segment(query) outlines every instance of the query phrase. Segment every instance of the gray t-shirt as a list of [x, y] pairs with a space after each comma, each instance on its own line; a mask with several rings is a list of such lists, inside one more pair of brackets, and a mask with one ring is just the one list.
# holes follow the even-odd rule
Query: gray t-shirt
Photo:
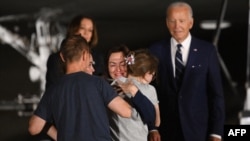
[[[111, 114], [110, 123], [110, 127], [112, 139], [114, 141], [147, 141], [148, 131], [147, 125], [143, 123], [143, 122], [139, 114], [136, 110], [137, 109], [133, 108], [132, 117], [130, 118], [124, 118], [117, 115], [113, 113], [108, 113]], [[144, 95], [154, 104], [152, 105], [158, 104], [158, 100], [155, 88], [151, 85], [147, 84], [143, 84], [139, 82], [134, 79], [132, 79], [135, 85], [136, 85], [143, 95]], [[133, 106], [131, 102], [131, 94], [123, 94], [125, 95], [120, 95], [132, 106]]]

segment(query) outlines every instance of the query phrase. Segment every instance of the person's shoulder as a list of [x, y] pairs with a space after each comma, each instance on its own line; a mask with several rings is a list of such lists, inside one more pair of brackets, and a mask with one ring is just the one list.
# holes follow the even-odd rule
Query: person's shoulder
[[156, 88], [151, 84], [148, 84], [149, 89], [156, 92]]
[[[169, 48], [170, 44], [170, 40], [164, 39], [162, 40], [160, 40], [153, 43], [148, 47], [148, 50], [154, 55], [159, 57], [161, 56], [165, 56], [166, 50]], [[163, 53], [165, 54], [162, 54]]]
[[206, 40], [195, 37], [192, 37], [191, 45], [200, 50], [201, 51], [209, 53], [210, 52], [216, 52], [216, 48], [213, 44], [213, 43]]
[[192, 36], [192, 42], [196, 44], [202, 44], [204, 46], [208, 46], [213, 47], [214, 46], [213, 43], [203, 39]]
[[99, 87], [100, 85], [104, 85], [102, 84], [107, 82], [104, 82], [105, 80], [98, 76], [87, 74], [89, 73], [81, 72], [77, 72], [75, 73], [65, 75], [63, 79], [65, 80], [63, 81], [66, 81], [70, 83], [70, 82], [75, 81], [77, 80], [79, 84], [80, 83], [93, 87]]
[[133, 83], [141, 90], [151, 91], [155, 91], [155, 87], [153, 85], [144, 83], [140, 83], [140, 82], [134, 79], [132, 79]]
[[86, 76], [85, 76], [88, 80], [89, 81], [90, 81], [96, 84], [97, 87], [99, 84], [104, 85], [102, 84], [109, 85], [108, 81], [103, 77], [102, 76], [92, 75], [86, 74]]
[[164, 39], [156, 41], [151, 44], [150, 43], [149, 49], [158, 48], [164, 47], [171, 42], [168, 41], [170, 40]]
[[88, 74], [88, 73], [83, 72], [79, 72], [78, 75], [80, 75], [85, 79], [87, 79], [95, 81], [99, 80], [101, 79], [97, 76]]

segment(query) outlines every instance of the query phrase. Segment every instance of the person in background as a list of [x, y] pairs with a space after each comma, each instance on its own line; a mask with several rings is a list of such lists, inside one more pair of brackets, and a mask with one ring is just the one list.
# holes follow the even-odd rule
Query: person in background
[[159, 61], [158, 75], [159, 80], [154, 83], [155, 85], [160, 103], [161, 115], [161, 122], [160, 131], [162, 140], [179, 141], [221, 141], [222, 139], [225, 114], [223, 90], [219, 62], [216, 49], [211, 43], [197, 38], [191, 35], [190, 31], [192, 28], [194, 22], [192, 8], [188, 3], [178, 1], [169, 5], [166, 11], [166, 25], [172, 37], [169, 39], [158, 42], [149, 47], [150, 52], [156, 56]]
[[[67, 37], [61, 46], [60, 55], [65, 63], [65, 75], [54, 85], [47, 89], [33, 115], [30, 119], [29, 126], [29, 132], [33, 135], [40, 133], [46, 122], [53, 122], [57, 131], [55, 138], [55, 140], [62, 141], [101, 141], [110, 141], [109, 124], [106, 109], [107, 107], [116, 113], [123, 117], [130, 118], [132, 111], [130, 105], [117, 95], [113, 88], [102, 78], [85, 73], [89, 66], [90, 53], [89, 46], [86, 40], [79, 35]], [[136, 99], [137, 95], [133, 95], [133, 98]]]
[[[160, 141], [160, 136], [158, 131], [156, 127], [155, 120], [148, 122], [144, 119], [148, 117], [153, 113], [155, 117], [156, 116], [155, 112], [151, 112], [150, 110], [144, 110], [150, 105], [155, 110], [153, 103], [148, 99], [148, 103], [144, 103], [145, 109], [141, 110], [134, 106], [133, 109], [133, 114], [132, 118], [127, 119], [123, 118], [118, 115], [114, 113], [109, 111], [110, 125], [111, 135], [113, 141], [147, 141], [147, 137], [149, 133], [150, 141]], [[117, 92], [117, 94], [129, 103], [133, 105], [129, 96], [124, 93], [124, 91], [131, 94], [140, 93], [144, 94], [138, 89], [136, 85], [133, 84], [125, 87], [116, 82], [122, 77], [127, 77], [127, 64], [125, 59], [129, 52], [130, 52], [129, 48], [125, 45], [120, 45], [114, 47], [109, 50], [106, 57], [107, 67], [107, 79], [109, 82]], [[120, 86], [124, 87], [122, 90]], [[150, 131], [148, 134], [148, 129]]]
[[[85, 38], [90, 46], [91, 50], [91, 53], [95, 62], [94, 69], [95, 70], [93, 74], [99, 76], [103, 75], [104, 71], [104, 58], [102, 54], [98, 51], [96, 47], [98, 43], [98, 37], [96, 25], [94, 21], [91, 17], [83, 15], [76, 15], [71, 21], [69, 25], [67, 30], [66, 37], [68, 37], [74, 35], [80, 35]], [[47, 64], [46, 83], [46, 88], [47, 88], [51, 85], [56, 83], [64, 74], [65, 70], [64, 69], [64, 64], [61, 59], [59, 51], [51, 54], [48, 59]]]
[[94, 68], [95, 70], [93, 74], [99, 76], [103, 76], [105, 71], [104, 68], [105, 68], [104, 55], [99, 51], [97, 46], [98, 44], [98, 36], [97, 27], [95, 22], [93, 18], [89, 16], [83, 15], [79, 15], [75, 17], [74, 17], [71, 22], [68, 28], [66, 37], [67, 36], [71, 36], [77, 34], [79, 34], [86, 39], [89, 44], [91, 49], [91, 53], [95, 62]]

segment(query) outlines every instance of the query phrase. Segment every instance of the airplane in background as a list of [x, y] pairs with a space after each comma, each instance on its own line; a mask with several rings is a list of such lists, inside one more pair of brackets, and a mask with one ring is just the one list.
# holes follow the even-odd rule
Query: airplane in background
[[[28, 60], [32, 65], [29, 69], [29, 77], [32, 82], [36, 82], [39, 81], [40, 85], [40, 95], [23, 96], [22, 94], [18, 94], [17, 100], [6, 102], [7, 101], [0, 102], [0, 110], [18, 110], [18, 115], [21, 116], [30, 115], [36, 107], [39, 101], [45, 90], [46, 77], [46, 73], [47, 67], [46, 69], [47, 60], [50, 54], [58, 50], [61, 42], [65, 36], [65, 29], [67, 29], [54, 19], [62, 13], [62, 9], [54, 9], [42, 8], [39, 12], [33, 15], [22, 14], [20, 15], [12, 15], [0, 17], [0, 42], [4, 43], [9, 45]], [[9, 28], [2, 25], [1, 26], [1, 22], [17, 21], [27, 19], [30, 18], [34, 18], [35, 31], [30, 35], [30, 39], [8, 29]], [[15, 29], [21, 28], [17, 26]]]

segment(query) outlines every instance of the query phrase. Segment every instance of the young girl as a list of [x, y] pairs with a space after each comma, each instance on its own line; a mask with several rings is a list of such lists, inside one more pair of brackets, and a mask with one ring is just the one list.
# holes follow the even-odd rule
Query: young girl
[[137, 86], [140, 91], [150, 99], [155, 106], [156, 112], [156, 123], [155, 121], [156, 127], [158, 127], [160, 126], [160, 113], [158, 104], [159, 102], [157, 96], [157, 94], [155, 89], [151, 84], [150, 86], [151, 81], [155, 78], [158, 66], [158, 61], [156, 57], [151, 54], [145, 49], [141, 49], [139, 50], [135, 50], [137, 51], [131, 53], [126, 59], [126, 61], [128, 65], [128, 79], [132, 80], [133, 83]]
[[[140, 49], [133, 52], [130, 52], [128, 56], [125, 59], [128, 66], [127, 67], [127, 78], [121, 77], [120, 76], [117, 80], [123, 91], [125, 91], [126, 95], [130, 95], [125, 89], [126, 85], [132, 84], [136, 86], [141, 92], [143, 94], [152, 102], [155, 108], [156, 114], [155, 126], [158, 127], [160, 126], [160, 116], [159, 103], [156, 92], [155, 87], [150, 84], [153, 79], [155, 78], [158, 66], [158, 61], [156, 57], [151, 54], [145, 49]], [[154, 139], [149, 139], [152, 140]]]

